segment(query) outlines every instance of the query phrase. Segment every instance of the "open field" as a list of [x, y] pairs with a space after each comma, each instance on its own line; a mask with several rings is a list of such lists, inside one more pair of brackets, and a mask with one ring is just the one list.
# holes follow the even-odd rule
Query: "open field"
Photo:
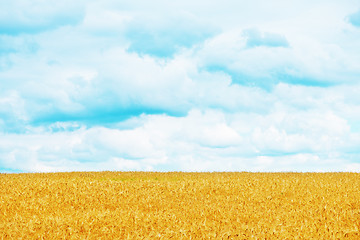
[[356, 173], [181, 173], [177, 172], [165, 173], [139, 172], [75, 172], [71, 173], [1, 174], [0, 175], [0, 239], [220, 239], [360, 239], [360, 174]]

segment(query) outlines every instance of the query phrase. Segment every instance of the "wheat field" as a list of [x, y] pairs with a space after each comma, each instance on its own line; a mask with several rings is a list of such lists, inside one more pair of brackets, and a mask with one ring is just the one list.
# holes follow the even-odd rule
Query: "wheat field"
[[229, 173], [135, 172], [73, 172], [65, 173], [0, 174], [0, 239], [360, 239], [360, 174], [356, 173], [258, 173], [236, 172]]

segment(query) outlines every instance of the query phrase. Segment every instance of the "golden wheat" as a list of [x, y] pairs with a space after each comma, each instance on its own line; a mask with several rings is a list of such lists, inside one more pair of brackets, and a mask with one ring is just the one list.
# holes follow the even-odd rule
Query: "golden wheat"
[[0, 174], [0, 239], [360, 239], [360, 174], [356, 173], [184, 173], [177, 172], [167, 173], [142, 172], [75, 172], [67, 173]]

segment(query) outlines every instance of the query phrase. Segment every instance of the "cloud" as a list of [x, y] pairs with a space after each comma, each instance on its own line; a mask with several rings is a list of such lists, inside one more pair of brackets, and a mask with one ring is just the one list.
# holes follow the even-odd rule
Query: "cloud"
[[35, 53], [39, 50], [39, 46], [35, 41], [30, 38], [25, 37], [23, 38], [17, 38], [12, 36], [4, 35], [0, 35], [0, 56], [4, 56], [15, 53], [20, 53], [20, 52], [25, 55], [30, 55]]
[[197, 54], [199, 60], [198, 64], [203, 70], [211, 72], [222, 72], [231, 77], [233, 83], [248, 86], [254, 86], [269, 90], [275, 85], [280, 82], [309, 86], [317, 86], [326, 87], [339, 84], [356, 82], [359, 71], [358, 56], [349, 50], [344, 50], [345, 45], [341, 46], [334, 44], [323, 44], [316, 40], [309, 38], [303, 39], [293, 38], [289, 39], [289, 47], [254, 47], [248, 48], [247, 43], [248, 39], [243, 34], [243, 30], [233, 30], [235, 31], [220, 34], [207, 41]]
[[16, 132], [23, 128], [25, 124], [28, 119], [28, 117], [24, 108], [25, 103], [23, 99], [20, 97], [16, 91], [10, 91], [0, 97], [0, 115], [1, 119], [0, 126], [0, 131], [5, 132]]
[[343, 21], [344, 17], [357, 6], [350, 2], [320, 2], [315, 5], [311, 1], [288, 3], [257, 1], [249, 5], [241, 1], [215, 2], [210, 3], [184, 1], [172, 4], [159, 0], [155, 4], [126, 1], [115, 2], [108, 0], [100, 2], [32, 2], [14, 1], [1, 10], [0, 26], [9, 23], [0, 36], [0, 171], [132, 170], [235, 171], [296, 171], [345, 170], [358, 167], [360, 136], [360, 115], [359, 88], [360, 62], [358, 32]]
[[[71, 132], [43, 133], [45, 132], [19, 135], [15, 134], [10, 134], [6, 141], [2, 135], [0, 143], [0, 152], [1, 166], [6, 169], [17, 169], [21, 171], [54, 171], [77, 170], [110, 170], [117, 166], [118, 170], [126, 169], [130, 168], [134, 170], [145, 170], [151, 167], [150, 163], [154, 164], [162, 160], [160, 155], [152, 149], [152, 145], [143, 137], [147, 137], [140, 130], [128, 131], [121, 131], [108, 129], [100, 127], [96, 127], [88, 130], [82, 128]], [[141, 169], [135, 167], [139, 165]], [[126, 142], [126, 146], [122, 144]], [[152, 154], [154, 159], [151, 158]]]
[[24, 33], [30, 34], [48, 30], [67, 25], [78, 24], [83, 18], [83, 10], [80, 2], [75, 4], [69, 1], [64, 1], [60, 2], [56, 1], [47, 1], [46, 3], [42, 1], [37, 0], [35, 1], [13, 1], [0, 10], [0, 34], [11, 35], [16, 35]]
[[163, 19], [159, 19], [152, 17], [140, 19], [131, 22], [128, 26], [125, 34], [130, 41], [128, 52], [135, 52], [141, 55], [146, 54], [157, 57], [172, 57], [177, 52], [185, 48], [190, 48], [194, 45], [202, 42], [206, 39], [214, 35], [215, 29], [212, 28], [204, 23], [199, 23], [196, 19], [192, 19], [186, 16], [181, 17], [169, 17], [165, 23]]
[[17, 169], [21, 171], [108, 170], [154, 170], [167, 171], [171, 170], [194, 171], [283, 171], [323, 170], [340, 171], [347, 170], [351, 163], [343, 160], [344, 157], [358, 157], [360, 152], [349, 153], [356, 150], [360, 140], [360, 133], [352, 133], [347, 122], [333, 112], [324, 116], [308, 110], [301, 113], [284, 112], [280, 108], [268, 114], [226, 113], [219, 110], [201, 110], [193, 109], [185, 117], [172, 117], [165, 115], [144, 115], [133, 118], [140, 120], [139, 125], [126, 129], [99, 127], [87, 128], [83, 126], [71, 131], [62, 131], [49, 133], [46, 129], [34, 129], [32, 133], [22, 134], [2, 134], [0, 138], [0, 162], [3, 169]]
[[[95, 71], [84, 68], [74, 68], [68, 65], [48, 65], [47, 62], [38, 61], [37, 56], [33, 56], [23, 59], [12, 68], [7, 71], [0, 73], [4, 78], [11, 76], [12, 81], [8, 82], [3, 89], [4, 94], [8, 91], [14, 93], [19, 101], [24, 103], [21, 107], [27, 122], [34, 125], [49, 124], [58, 121], [66, 122], [71, 121], [78, 121], [90, 124], [97, 124], [117, 122], [131, 117], [143, 114], [159, 114], [166, 113], [170, 115], [184, 115], [189, 107], [187, 103], [188, 99], [181, 99], [184, 92], [188, 91], [187, 85], [192, 83], [182, 82], [183, 71], [179, 70], [183, 63], [178, 60], [162, 66], [150, 58], [142, 58], [134, 54], [129, 54], [120, 49], [114, 49], [104, 54]], [[33, 61], [38, 62], [29, 69], [27, 64]], [[138, 72], [134, 71], [135, 67], [141, 67], [145, 71]], [[101, 64], [104, 59], [113, 65]], [[174, 79], [169, 83], [168, 78]], [[8, 116], [11, 111], [6, 110]]]
[[247, 29], [243, 31], [243, 35], [245, 36], [246, 40], [246, 46], [250, 48], [253, 47], [263, 46], [270, 47], [289, 47], [289, 44], [285, 37], [279, 34], [273, 33], [267, 33], [269, 32], [262, 33], [257, 29], [252, 28], [254, 29]]
[[360, 27], [360, 10], [358, 10], [358, 11], [348, 16], [347, 19], [352, 25], [356, 27]]

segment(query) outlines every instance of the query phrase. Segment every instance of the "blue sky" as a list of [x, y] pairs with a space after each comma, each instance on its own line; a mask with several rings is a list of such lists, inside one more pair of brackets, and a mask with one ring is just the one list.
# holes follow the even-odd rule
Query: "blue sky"
[[360, 171], [360, 40], [360, 4], [356, 1], [281, 1], [190, 1], [71, 1], [25, 1], [16, 0], [9, 2], [0, 0], [0, 172], [98, 171], [105, 170], [185, 171]]

